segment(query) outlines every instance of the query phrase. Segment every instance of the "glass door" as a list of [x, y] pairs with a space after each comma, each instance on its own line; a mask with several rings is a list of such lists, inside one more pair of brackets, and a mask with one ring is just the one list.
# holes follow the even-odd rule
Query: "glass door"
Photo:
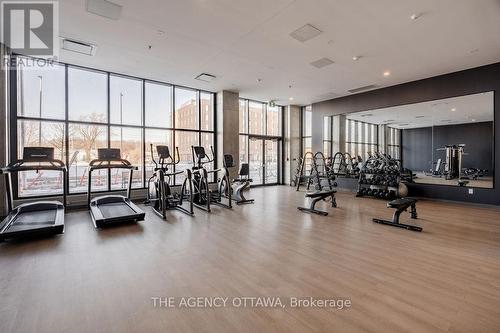
[[278, 160], [279, 156], [278, 147], [278, 139], [264, 139], [264, 146], [265, 149], [264, 154], [264, 162], [265, 160], [264, 167], [265, 175], [264, 184], [278, 184], [278, 177], [279, 167]]
[[249, 149], [248, 153], [249, 165], [250, 177], [252, 180], [252, 185], [264, 185], [264, 176], [263, 172], [264, 166], [263, 141], [262, 139], [254, 138], [249, 138]]
[[265, 185], [278, 184], [279, 180], [279, 139], [270, 139], [255, 137], [249, 137], [249, 147], [248, 156], [250, 172], [250, 177], [253, 180], [252, 185]]

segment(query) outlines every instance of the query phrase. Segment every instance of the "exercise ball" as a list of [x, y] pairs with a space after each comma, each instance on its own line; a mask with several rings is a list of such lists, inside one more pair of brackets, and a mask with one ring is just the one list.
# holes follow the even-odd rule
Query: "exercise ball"
[[398, 189], [398, 193], [399, 197], [404, 197], [408, 196], [408, 187], [403, 183], [399, 183]]

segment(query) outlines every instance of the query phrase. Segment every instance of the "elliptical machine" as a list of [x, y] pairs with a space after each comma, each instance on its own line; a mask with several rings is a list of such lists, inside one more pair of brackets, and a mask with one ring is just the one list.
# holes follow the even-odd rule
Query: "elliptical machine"
[[[228, 169], [224, 167], [220, 169], [210, 170], [205, 169], [204, 165], [214, 162], [214, 154], [213, 147], [210, 146], [212, 158], [208, 157], [203, 146], [192, 146], [193, 167], [192, 168], [193, 182], [192, 180], [193, 188], [193, 205], [210, 213], [211, 210], [210, 205], [215, 204], [225, 208], [232, 208], [231, 195], [231, 191], [226, 190], [230, 187], [229, 174]], [[218, 179], [216, 191], [210, 190], [208, 183], [208, 174], [215, 174], [222, 171], [222, 176]]]
[[[153, 152], [153, 144], [150, 144], [151, 158], [155, 166], [153, 175], [148, 179], [148, 188], [147, 199], [145, 203], [151, 206], [156, 214], [166, 220], [166, 211], [174, 209], [178, 210], [190, 216], [194, 216], [193, 203], [192, 172], [189, 170], [173, 172], [169, 172], [169, 166], [174, 166], [180, 162], [180, 157], [178, 147], [176, 147], [177, 161], [170, 153], [168, 146], [160, 145], [156, 146], [158, 158], [158, 162], [155, 160]], [[185, 172], [185, 178], [181, 188], [180, 193], [172, 193], [170, 186], [170, 178]], [[184, 201], [188, 201], [188, 208], [183, 207]]]
[[[238, 177], [240, 178], [233, 179], [231, 187], [230, 186], [232, 198], [238, 205], [243, 204], [250, 203], [254, 203], [254, 199], [246, 199], [243, 192], [249, 188], [252, 180], [249, 176], [249, 167], [248, 163], [242, 163], [239, 172]], [[224, 154], [224, 167], [227, 169], [235, 166], [233, 156], [229, 154]], [[229, 188], [225, 190], [226, 192]]]

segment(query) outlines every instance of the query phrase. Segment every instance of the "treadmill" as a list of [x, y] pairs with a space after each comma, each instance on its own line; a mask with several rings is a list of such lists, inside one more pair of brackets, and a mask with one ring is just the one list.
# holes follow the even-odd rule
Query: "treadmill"
[[[65, 165], [62, 161], [54, 159], [54, 147], [24, 147], [23, 154], [23, 158], [11, 163], [7, 166], [0, 169], [0, 174], [6, 175], [6, 190], [8, 197], [8, 216], [0, 223], [0, 242], [8, 239], [19, 238], [30, 236], [48, 234], [62, 234], [64, 231], [64, 218], [66, 202], [67, 188], [66, 178], [67, 170]], [[40, 178], [45, 170], [52, 171], [59, 171], [62, 173], [63, 203], [56, 201], [44, 201], [44, 200], [21, 204], [14, 208], [12, 186], [12, 175], [24, 171], [36, 171]]]
[[[109, 225], [120, 223], [125, 223], [136, 222], [144, 220], [145, 212], [132, 202], [130, 199], [133, 171], [139, 169], [121, 157], [120, 149], [110, 148], [98, 149], [98, 159], [93, 160], [89, 163], [88, 174], [88, 184], [87, 203], [95, 227], [100, 228]], [[118, 195], [107, 195], [91, 198], [92, 171], [102, 169], [125, 169], [129, 170], [129, 178], [126, 196]]]

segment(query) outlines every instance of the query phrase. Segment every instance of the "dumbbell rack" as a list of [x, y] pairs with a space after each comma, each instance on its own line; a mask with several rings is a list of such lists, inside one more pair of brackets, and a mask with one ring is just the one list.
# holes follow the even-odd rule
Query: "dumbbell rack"
[[[386, 200], [391, 200], [399, 197], [398, 189], [399, 189], [400, 178], [399, 174], [379, 173], [373, 173], [366, 171], [361, 171], [359, 176], [358, 187], [356, 197], [371, 197], [378, 198]], [[377, 194], [381, 192], [381, 190], [384, 194], [384, 196]], [[387, 193], [391, 193], [393, 194], [387, 197]]]

